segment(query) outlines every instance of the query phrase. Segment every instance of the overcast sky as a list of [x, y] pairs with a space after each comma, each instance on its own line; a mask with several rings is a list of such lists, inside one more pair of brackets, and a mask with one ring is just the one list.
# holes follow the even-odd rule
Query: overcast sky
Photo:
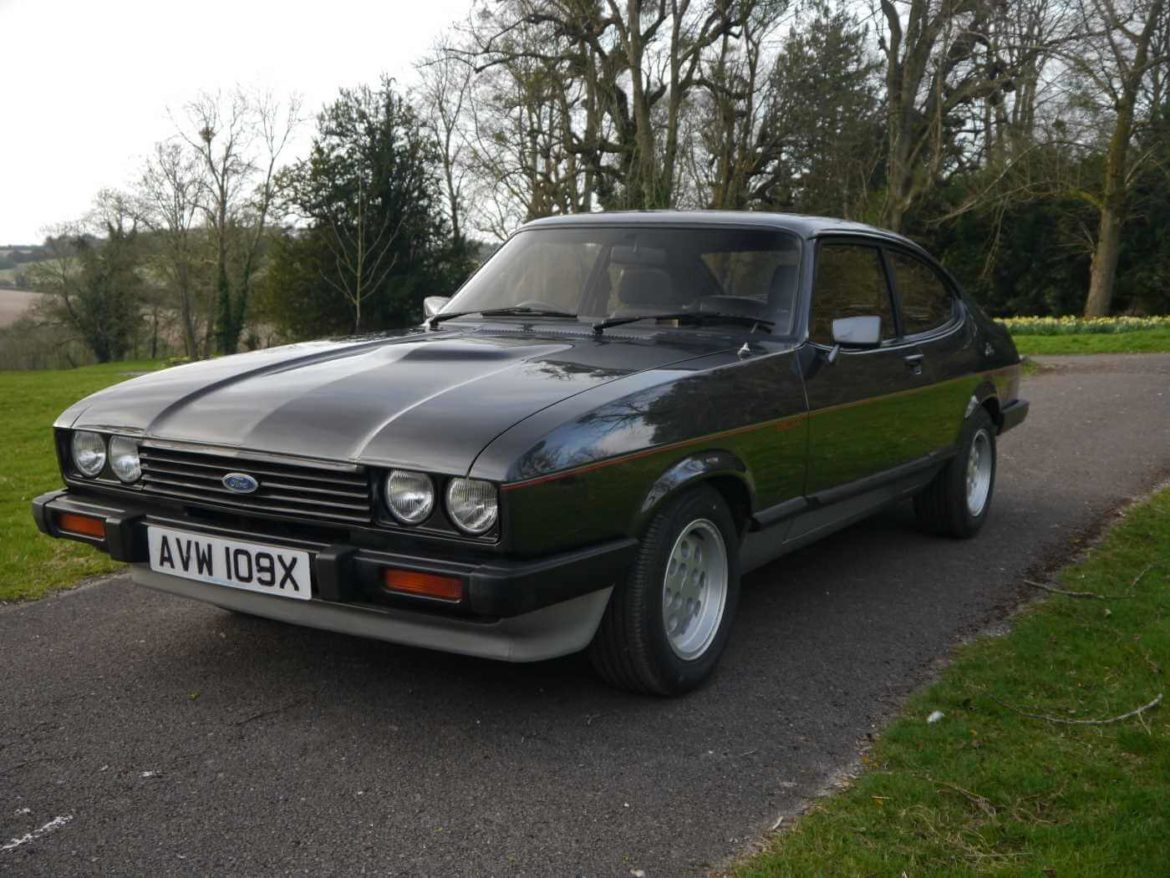
[[314, 113], [342, 87], [375, 82], [382, 71], [405, 81], [413, 76], [411, 66], [448, 24], [467, 15], [469, 0], [199, 0], [0, 0], [0, 119], [0, 244], [37, 243], [47, 225], [81, 217], [100, 188], [129, 185], [153, 143], [174, 133], [167, 107], [177, 110], [202, 90], [231, 89], [237, 84], [271, 89], [277, 95], [301, 93], [306, 111]]

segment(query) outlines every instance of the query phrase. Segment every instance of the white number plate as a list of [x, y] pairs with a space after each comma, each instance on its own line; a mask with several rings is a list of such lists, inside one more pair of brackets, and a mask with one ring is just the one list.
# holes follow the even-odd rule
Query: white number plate
[[308, 600], [311, 596], [310, 552], [232, 540], [152, 526], [148, 530], [150, 568], [157, 572], [214, 584], [297, 599]]

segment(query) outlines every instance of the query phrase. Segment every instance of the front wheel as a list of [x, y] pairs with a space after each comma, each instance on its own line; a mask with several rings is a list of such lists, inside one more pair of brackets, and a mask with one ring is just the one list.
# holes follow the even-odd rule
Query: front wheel
[[979, 406], [964, 423], [956, 454], [935, 477], [914, 499], [915, 512], [920, 522], [928, 531], [957, 538], [969, 538], [978, 533], [987, 518], [995, 482], [997, 459], [994, 423], [986, 410]]
[[588, 654], [596, 670], [609, 683], [622, 689], [673, 696], [695, 688], [711, 674], [728, 640], [739, 594], [738, 532], [728, 506], [716, 489], [703, 485], [687, 491], [661, 509], [649, 525], [628, 578], [615, 589]]

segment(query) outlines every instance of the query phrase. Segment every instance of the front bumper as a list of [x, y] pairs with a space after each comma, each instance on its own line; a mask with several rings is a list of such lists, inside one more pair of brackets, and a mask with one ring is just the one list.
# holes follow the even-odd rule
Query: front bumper
[[[446, 651], [516, 661], [533, 661], [568, 654], [586, 647], [601, 620], [612, 587], [625, 575], [638, 544], [635, 539], [622, 539], [537, 559], [471, 556], [461, 558], [284, 537], [259, 528], [243, 530], [60, 490], [34, 498], [31, 509], [39, 529], [47, 535], [87, 542], [118, 560], [133, 564], [132, 577], [139, 584], [231, 609], [303, 625]], [[157, 573], [149, 569], [146, 530], [151, 524], [233, 539], [289, 546], [313, 553], [312, 600], [297, 601]], [[381, 586], [382, 571], [389, 568], [457, 577], [464, 583], [463, 599], [453, 602], [387, 593]], [[67, 531], [60, 526], [61, 516], [70, 513], [104, 520], [104, 537]]]

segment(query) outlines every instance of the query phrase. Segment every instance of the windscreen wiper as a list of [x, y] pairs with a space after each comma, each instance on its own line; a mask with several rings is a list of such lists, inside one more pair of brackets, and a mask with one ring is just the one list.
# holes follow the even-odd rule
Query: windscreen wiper
[[516, 306], [490, 309], [476, 309], [458, 312], [440, 313], [431, 317], [427, 322], [431, 329], [435, 329], [440, 322], [455, 318], [477, 314], [485, 317], [504, 316], [529, 316], [559, 318], [577, 318], [577, 314], [558, 310], [534, 308], [526, 306]]
[[613, 317], [594, 323], [592, 327], [594, 333], [600, 335], [605, 329], [638, 321], [654, 319], [658, 320], [667, 319], [684, 320], [696, 322], [730, 322], [745, 325], [770, 327], [774, 325], [774, 321], [766, 319], [715, 311], [682, 311], [668, 313]]

